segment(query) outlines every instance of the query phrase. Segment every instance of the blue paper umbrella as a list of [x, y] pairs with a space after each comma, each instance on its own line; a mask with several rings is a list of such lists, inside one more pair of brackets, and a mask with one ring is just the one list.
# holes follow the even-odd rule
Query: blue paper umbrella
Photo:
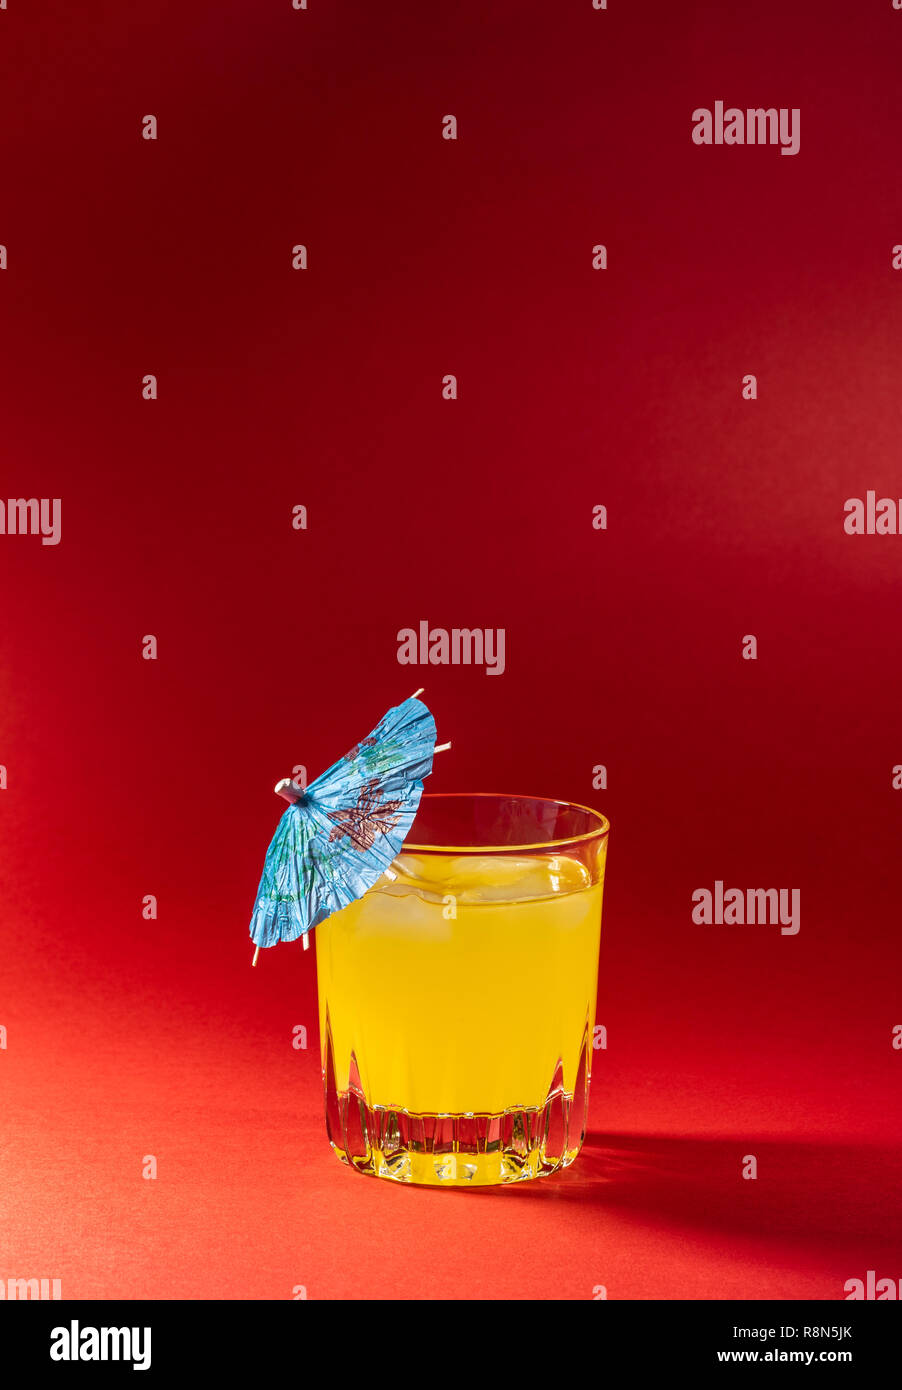
[[400, 850], [418, 808], [424, 779], [431, 772], [436, 735], [435, 720], [426, 705], [414, 695], [386, 713], [374, 730], [302, 792], [287, 779], [274, 789], [292, 802], [281, 818], [266, 855], [249, 933], [257, 949], [304, 937], [305, 950], [310, 929], [364, 894], [388, 868]]

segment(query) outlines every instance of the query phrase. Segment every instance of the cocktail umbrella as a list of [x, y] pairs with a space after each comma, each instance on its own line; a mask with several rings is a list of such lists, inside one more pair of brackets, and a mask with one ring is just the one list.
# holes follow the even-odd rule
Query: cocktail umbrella
[[387, 712], [372, 732], [303, 791], [286, 778], [274, 790], [292, 803], [283, 814], [267, 852], [250, 927], [256, 961], [260, 948], [303, 937], [307, 949], [309, 930], [362, 895], [386, 872], [399, 851], [416, 813], [426, 776], [432, 771], [433, 753], [451, 747], [449, 743], [436, 748], [436, 721], [418, 693]]

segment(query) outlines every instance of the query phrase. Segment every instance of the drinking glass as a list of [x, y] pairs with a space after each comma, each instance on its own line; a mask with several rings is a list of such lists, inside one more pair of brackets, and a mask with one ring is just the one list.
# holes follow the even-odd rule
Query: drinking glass
[[383, 878], [362, 897], [318, 926], [315, 931], [321, 1042], [328, 1136], [338, 1158], [364, 1173], [399, 1181], [435, 1185], [478, 1186], [530, 1179], [555, 1172], [574, 1161], [584, 1137], [592, 1057], [604, 867], [609, 826], [605, 818], [589, 808], [553, 800], [494, 794], [425, 794], [401, 853]]

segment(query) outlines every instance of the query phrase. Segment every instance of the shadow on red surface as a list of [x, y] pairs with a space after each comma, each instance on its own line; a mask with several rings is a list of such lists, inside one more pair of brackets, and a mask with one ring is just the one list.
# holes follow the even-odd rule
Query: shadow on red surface
[[[862, 1268], [871, 1266], [878, 1253], [892, 1252], [897, 1265], [883, 1272], [893, 1277], [902, 1272], [902, 1214], [898, 1206], [899, 1151], [876, 1144], [752, 1137], [664, 1137], [590, 1132], [574, 1165], [556, 1177], [503, 1189], [503, 1197], [539, 1202], [576, 1200], [666, 1226], [684, 1226], [710, 1236], [753, 1236], [856, 1252]], [[758, 1177], [753, 1180], [741, 1176], [749, 1154], [756, 1158]], [[859, 1276], [858, 1268], [849, 1268], [848, 1277]]]

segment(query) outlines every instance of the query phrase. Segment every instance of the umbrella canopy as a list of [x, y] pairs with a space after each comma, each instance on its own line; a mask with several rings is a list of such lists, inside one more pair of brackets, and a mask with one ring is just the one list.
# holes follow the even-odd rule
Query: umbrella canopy
[[372, 732], [302, 792], [289, 783], [280, 783], [276, 790], [296, 798], [284, 813], [267, 852], [250, 927], [250, 937], [258, 948], [295, 940], [335, 912], [362, 896], [390, 865], [399, 852], [416, 813], [426, 776], [431, 772], [436, 736], [435, 718], [421, 700], [413, 696], [386, 713]]

